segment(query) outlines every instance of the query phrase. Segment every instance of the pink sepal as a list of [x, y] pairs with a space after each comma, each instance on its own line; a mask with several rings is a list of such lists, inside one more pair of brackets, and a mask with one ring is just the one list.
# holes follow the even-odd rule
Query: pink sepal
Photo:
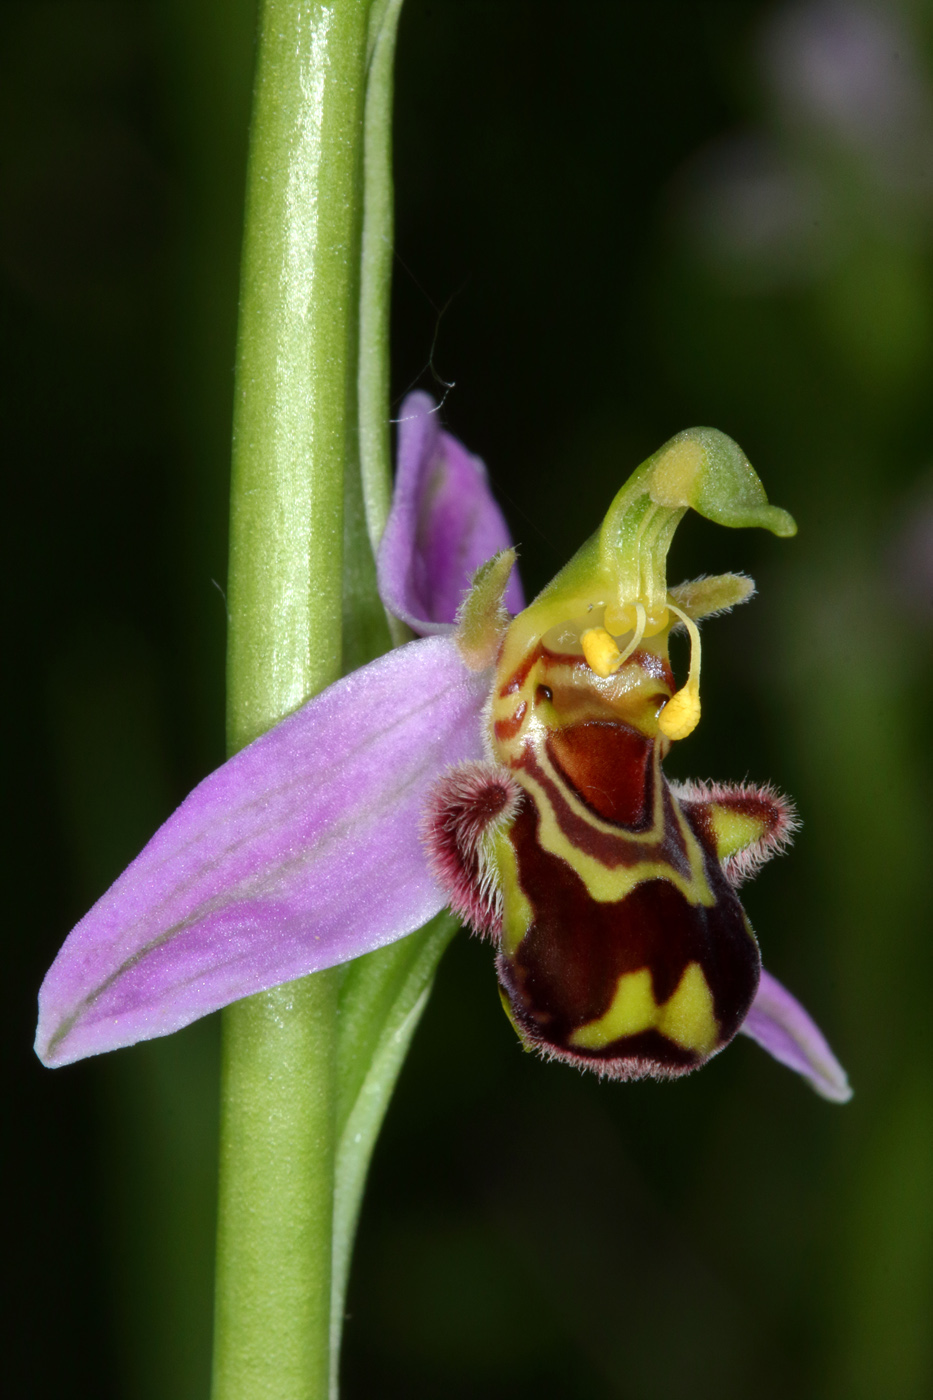
[[763, 970], [755, 1000], [740, 1030], [759, 1044], [778, 1061], [805, 1077], [819, 1095], [830, 1101], [844, 1103], [853, 1096], [845, 1071], [834, 1055], [821, 1031], [800, 1003], [770, 974]]
[[41, 987], [37, 1052], [47, 1065], [57, 1065], [168, 1033], [236, 999], [383, 946], [426, 923], [446, 902], [428, 868], [418, 827], [430, 786], [446, 766], [481, 757], [480, 715], [490, 678], [466, 670], [451, 639], [433, 638], [406, 645], [338, 682], [225, 764], [196, 788], [67, 939]]

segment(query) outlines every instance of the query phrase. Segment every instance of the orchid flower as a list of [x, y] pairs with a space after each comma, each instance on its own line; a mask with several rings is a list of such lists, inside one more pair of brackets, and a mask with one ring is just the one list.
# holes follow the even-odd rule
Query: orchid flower
[[[709, 428], [682, 432], [639, 467], [615, 499], [601, 528], [529, 607], [524, 606], [507, 529], [480, 462], [441, 429], [429, 396], [413, 393], [401, 409], [395, 497], [377, 560], [381, 595], [388, 610], [422, 636], [343, 678], [228, 761], [196, 788], [68, 937], [41, 987], [37, 1053], [51, 1067], [169, 1033], [236, 999], [364, 954], [412, 933], [448, 904], [495, 947], [502, 1000], [524, 1046], [615, 1078], [675, 1076], [702, 1064], [742, 1030], [833, 1101], [850, 1097], [845, 1075], [809, 1014], [760, 964], [757, 943], [734, 889], [787, 842], [796, 824], [790, 804], [768, 787], [667, 784], [660, 762], [699, 721], [700, 619], [744, 602], [754, 590], [749, 579], [728, 574], [668, 588], [664, 567], [673, 532], [689, 506], [717, 523], [794, 533], [792, 518], [771, 505], [737, 444]], [[669, 634], [686, 628], [692, 650], [687, 681], [677, 688], [668, 659]]]

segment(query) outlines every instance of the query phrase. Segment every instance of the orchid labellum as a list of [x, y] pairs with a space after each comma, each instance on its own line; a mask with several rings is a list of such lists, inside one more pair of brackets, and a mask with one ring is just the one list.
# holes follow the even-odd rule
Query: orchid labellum
[[[700, 620], [749, 599], [752, 581], [732, 574], [668, 588], [665, 561], [674, 530], [689, 507], [719, 524], [795, 533], [791, 516], [768, 504], [762, 485], [735, 442], [709, 428], [682, 432], [638, 468], [614, 500], [600, 529], [531, 605], [524, 609], [505, 523], [490, 493], [483, 465], [440, 429], [430, 399], [416, 393], [402, 407], [395, 500], [379, 554], [380, 589], [387, 608], [423, 636], [349, 675], [243, 750], [196, 788], [68, 938], [41, 987], [37, 1051], [46, 1064], [58, 1065], [172, 1031], [240, 997], [348, 960], [407, 935], [448, 904], [494, 945], [504, 1006], [525, 1046], [615, 1078], [679, 1075], [705, 1062], [742, 1030], [834, 1101], [850, 1096], [845, 1075], [808, 1013], [760, 966], [758, 945], [735, 888], [788, 841], [796, 823], [789, 804], [768, 787], [668, 784], [661, 765], [671, 745], [686, 738], [700, 719]], [[668, 657], [668, 636], [679, 627], [689, 634], [688, 679], [678, 687]]]

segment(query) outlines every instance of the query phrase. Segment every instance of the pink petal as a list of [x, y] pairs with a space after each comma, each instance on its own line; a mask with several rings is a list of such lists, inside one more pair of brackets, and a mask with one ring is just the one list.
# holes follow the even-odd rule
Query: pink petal
[[845, 1072], [835, 1057], [822, 1033], [800, 1003], [769, 973], [762, 971], [758, 992], [741, 1031], [757, 1042], [777, 1060], [802, 1075], [823, 1098], [840, 1103], [847, 1101], [853, 1096]]
[[419, 837], [419, 821], [429, 787], [446, 766], [482, 756], [480, 715], [490, 678], [467, 672], [451, 639], [433, 638], [408, 644], [341, 680], [229, 761], [197, 787], [68, 938], [41, 987], [37, 1052], [46, 1064], [57, 1065], [170, 1032], [236, 999], [388, 944], [425, 923], [446, 903], [428, 868]]
[[[506, 522], [491, 493], [484, 464], [441, 428], [434, 402], [426, 393], [414, 392], [405, 399], [399, 417], [397, 467], [393, 504], [378, 553], [379, 592], [388, 609], [420, 634], [448, 632], [475, 569], [512, 543]], [[518, 574], [514, 572], [504, 602], [514, 614], [525, 606]]]

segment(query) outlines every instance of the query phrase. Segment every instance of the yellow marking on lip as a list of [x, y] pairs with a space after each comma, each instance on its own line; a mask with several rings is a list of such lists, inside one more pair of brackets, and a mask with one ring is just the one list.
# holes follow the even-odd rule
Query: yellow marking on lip
[[659, 1009], [653, 995], [651, 972], [646, 968], [638, 971], [622, 975], [618, 980], [616, 991], [609, 1008], [602, 1017], [585, 1025], [570, 1036], [569, 1043], [576, 1047], [586, 1049], [600, 1049], [617, 1039], [653, 1028], [658, 1023]]
[[717, 857], [722, 860], [734, 855], [752, 845], [761, 839], [767, 828], [767, 823], [760, 818], [738, 812], [723, 805], [710, 803], [709, 816], [716, 847]]
[[719, 1027], [714, 1012], [713, 997], [700, 964], [694, 961], [688, 965], [675, 992], [662, 1008], [658, 1023], [658, 1029], [681, 1047], [705, 1055], [711, 1053], [718, 1043]]
[[599, 1018], [578, 1029], [569, 1037], [569, 1044], [579, 1049], [600, 1050], [620, 1038], [638, 1034], [649, 1029], [656, 1029], [681, 1047], [701, 1055], [707, 1055], [715, 1049], [719, 1038], [719, 1027], [714, 1013], [712, 996], [699, 962], [690, 962], [673, 994], [661, 1007], [655, 1001], [650, 970], [646, 968], [620, 976], [610, 1008]]
[[515, 852], [507, 832], [499, 832], [491, 844], [492, 858], [495, 864], [497, 879], [503, 898], [503, 915], [501, 941], [501, 950], [507, 957], [513, 957], [532, 924], [534, 917], [532, 908], [520, 885]]
[[[512, 769], [514, 778], [524, 787], [534, 802], [539, 816], [538, 840], [542, 849], [565, 860], [582, 880], [591, 897], [601, 903], [618, 902], [640, 883], [655, 878], [663, 879], [674, 885], [691, 904], [712, 907], [717, 902], [707, 880], [703, 854], [695, 835], [682, 816], [678, 806], [674, 806], [675, 816], [686, 848], [690, 869], [688, 877], [681, 874], [665, 859], [648, 854], [634, 865], [610, 868], [572, 843], [562, 831], [546, 791], [526, 770]], [[574, 812], [594, 828], [630, 845], [658, 846], [664, 835], [664, 815], [658, 784], [652, 828], [646, 832], [621, 834], [618, 829], [601, 822], [578, 803], [564, 785], [559, 785], [564, 797]], [[549, 770], [546, 759], [541, 758], [542, 766]]]

